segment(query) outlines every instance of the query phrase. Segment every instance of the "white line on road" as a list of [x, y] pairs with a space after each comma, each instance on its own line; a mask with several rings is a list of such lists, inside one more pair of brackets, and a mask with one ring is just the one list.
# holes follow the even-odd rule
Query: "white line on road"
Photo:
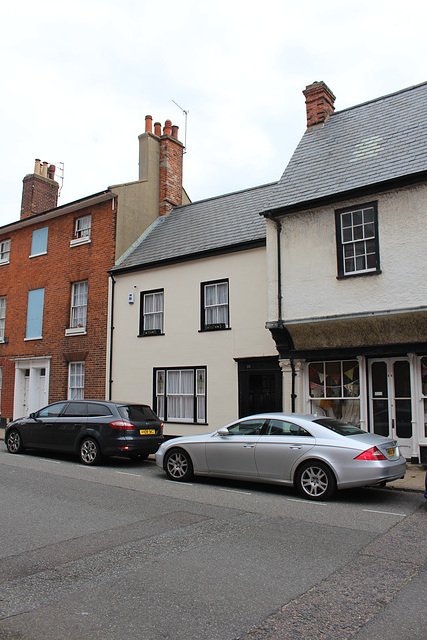
[[232, 492], [247, 495], [252, 495], [251, 492], [245, 492], [240, 490], [222, 489], [222, 488], [220, 489], [221, 491]]
[[118, 474], [137, 477], [143, 477], [139, 474], [137, 474], [125, 472], [117, 471], [116, 473]]
[[391, 512], [377, 510], [367, 509], [363, 509], [363, 511], [368, 512], [382, 514], [387, 515], [391, 515], [401, 517], [405, 517], [406, 515], [406, 514]]
[[301, 503], [314, 505], [321, 506], [328, 506], [328, 503], [324, 502], [320, 502], [314, 501], [316, 502], [310, 502], [309, 500], [305, 500], [301, 499], [301, 500], [293, 498], [287, 498], [288, 501], [298, 502]]
[[61, 464], [61, 462], [60, 461], [52, 460], [41, 458], [42, 461], [54, 464]]

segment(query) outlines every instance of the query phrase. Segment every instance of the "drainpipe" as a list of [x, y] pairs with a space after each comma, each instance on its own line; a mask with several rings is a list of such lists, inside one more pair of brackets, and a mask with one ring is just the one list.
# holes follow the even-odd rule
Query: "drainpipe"
[[112, 375], [113, 353], [113, 349], [114, 313], [114, 300], [115, 286], [116, 282], [114, 278], [112, 273], [110, 271], [111, 283], [112, 281], [111, 296], [110, 323], [110, 342], [109, 365], [109, 371], [108, 394], [108, 400], [112, 400], [112, 382], [113, 384]]
[[[271, 213], [266, 212], [265, 217], [266, 217], [276, 224], [276, 235], [277, 257], [277, 298], [278, 326], [284, 327], [282, 316], [282, 285], [281, 262], [281, 239], [282, 223]], [[294, 360], [290, 357], [290, 361], [292, 373], [291, 400], [291, 409], [292, 413], [295, 413], [296, 404], [295, 381], [296, 376]]]

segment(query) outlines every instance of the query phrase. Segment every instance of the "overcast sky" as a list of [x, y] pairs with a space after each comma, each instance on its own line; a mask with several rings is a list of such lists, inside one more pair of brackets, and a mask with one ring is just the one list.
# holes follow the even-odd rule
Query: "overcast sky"
[[2, 95], [0, 110], [2, 153], [0, 159], [1, 200], [0, 205], [0, 226], [19, 219], [23, 176], [33, 172], [35, 157], [57, 165], [57, 178], [60, 183], [60, 162], [64, 163], [64, 178], [59, 204], [64, 204], [123, 182], [138, 180], [138, 135], [144, 131], [146, 114], [163, 124], [167, 118], [180, 127], [179, 138], [184, 142], [185, 116], [176, 103], [187, 112], [187, 151], [184, 157], [184, 186], [193, 201], [278, 180], [305, 129], [305, 105], [302, 90], [311, 82], [323, 80], [336, 96], [336, 111], [427, 81], [426, 0], [265, 0], [259, 3], [236, 0], [159, 0], [77, 0], [61, 2], [23, 0], [3, 6], [0, 48]]

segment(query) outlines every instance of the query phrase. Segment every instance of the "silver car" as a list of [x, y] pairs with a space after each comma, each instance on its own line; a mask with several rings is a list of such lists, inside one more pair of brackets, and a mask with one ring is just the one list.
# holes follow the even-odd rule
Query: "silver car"
[[352, 425], [331, 418], [277, 413], [267, 413], [245, 417], [210, 434], [176, 438], [164, 442], [155, 454], [157, 465], [163, 468], [169, 478], [178, 481], [188, 481], [195, 475], [212, 476], [281, 484], [296, 487], [302, 496], [314, 500], [325, 500], [334, 495], [337, 489], [383, 484], [404, 477], [407, 463], [400, 453], [396, 441], [363, 431]]

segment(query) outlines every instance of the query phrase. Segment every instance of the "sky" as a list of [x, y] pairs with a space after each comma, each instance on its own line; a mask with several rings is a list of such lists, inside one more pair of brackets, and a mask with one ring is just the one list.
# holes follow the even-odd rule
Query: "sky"
[[104, 190], [109, 186], [138, 179], [138, 135], [144, 132], [147, 113], [164, 125], [166, 118], [179, 127], [179, 139], [187, 144], [184, 159], [184, 186], [192, 202], [279, 180], [306, 127], [305, 100], [302, 91], [314, 81], [324, 81], [336, 96], [336, 111], [427, 81], [426, 0], [292, 0], [264, 0], [260, 4], [239, 0], [161, 0], [76, 0], [65, 2], [19, 0], [2, 8], [0, 131], [2, 147], [0, 158], [0, 227], [20, 218], [22, 179], [33, 172], [35, 157], [57, 166], [56, 178], [61, 185], [59, 206]]

